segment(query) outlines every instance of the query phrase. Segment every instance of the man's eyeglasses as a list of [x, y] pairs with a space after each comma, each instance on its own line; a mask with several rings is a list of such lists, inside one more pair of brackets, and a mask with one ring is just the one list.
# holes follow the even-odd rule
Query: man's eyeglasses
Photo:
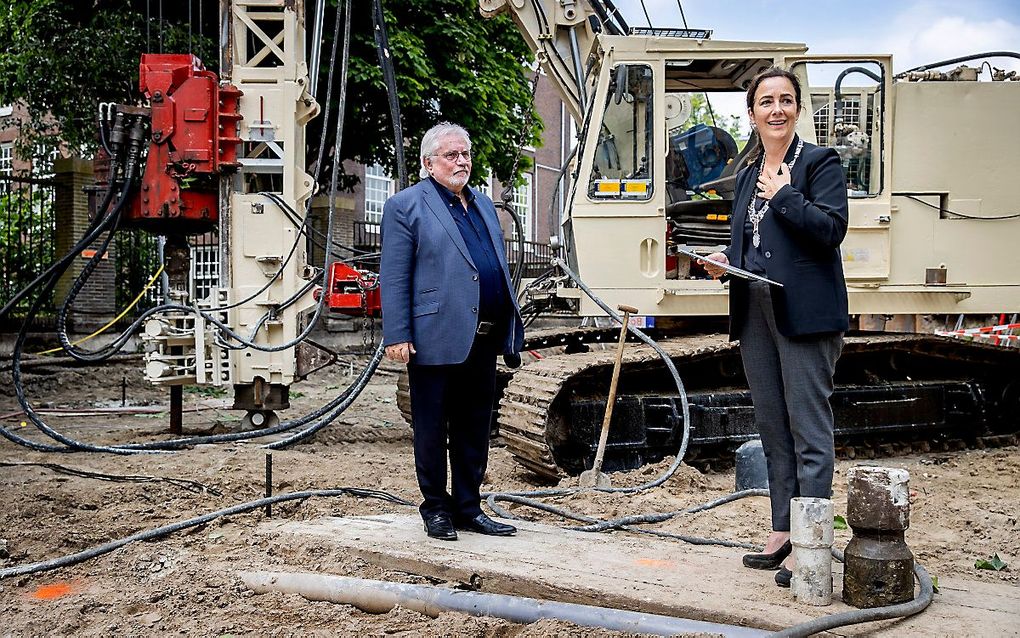
[[465, 161], [470, 162], [472, 158], [471, 153], [468, 149], [464, 151], [451, 151], [439, 154], [434, 154], [434, 156], [440, 156], [450, 162], [456, 162], [459, 157], [463, 157]]

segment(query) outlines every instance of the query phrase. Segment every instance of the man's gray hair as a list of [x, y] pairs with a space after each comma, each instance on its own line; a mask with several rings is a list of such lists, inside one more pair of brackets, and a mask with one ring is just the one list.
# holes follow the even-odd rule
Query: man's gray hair
[[468, 132], [462, 126], [448, 122], [442, 122], [430, 128], [424, 135], [421, 142], [420, 171], [419, 176], [423, 179], [427, 178], [429, 174], [424, 165], [425, 158], [435, 154], [439, 147], [441, 140], [446, 137], [455, 135], [467, 142], [468, 149], [470, 150], [471, 142]]

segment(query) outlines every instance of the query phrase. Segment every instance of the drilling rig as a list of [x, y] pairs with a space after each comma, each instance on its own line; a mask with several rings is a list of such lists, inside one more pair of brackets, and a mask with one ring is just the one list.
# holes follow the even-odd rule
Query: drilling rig
[[[192, 54], [146, 54], [141, 57], [139, 87], [145, 106], [115, 105], [106, 111], [109, 122], [109, 152], [101, 152], [97, 164], [101, 187], [128, 180], [125, 162], [116, 162], [128, 142], [146, 147], [139, 188], [124, 196], [121, 224], [165, 237], [164, 266], [169, 279], [166, 308], [148, 318], [144, 326], [145, 374], [150, 383], [171, 388], [171, 430], [175, 411], [179, 416], [181, 389], [186, 384], [232, 388], [235, 409], [244, 411], [243, 429], [269, 429], [279, 422], [278, 411], [289, 408], [289, 387], [299, 377], [305, 327], [321, 293], [327, 304], [342, 306], [355, 296], [362, 307], [370, 283], [357, 271], [341, 263], [333, 264], [325, 281], [338, 282], [323, 293], [318, 284], [324, 271], [308, 263], [305, 219], [314, 179], [305, 170], [305, 124], [319, 113], [305, 60], [306, 43], [304, 3], [300, 0], [230, 0], [221, 3], [222, 38], [218, 77]], [[218, 239], [219, 284], [206, 298], [190, 298], [189, 236], [212, 231]], [[377, 300], [373, 309], [360, 307], [362, 315], [377, 311]], [[360, 295], [344, 295], [353, 286]]]
[[[1015, 248], [1020, 222], [1010, 183], [1020, 164], [1020, 123], [1014, 115], [1020, 96], [1016, 74], [989, 67], [991, 81], [978, 81], [980, 66], [938, 71], [945, 63], [894, 75], [891, 55], [811, 55], [803, 44], [718, 41], [705, 29], [629, 28], [610, 2], [479, 0], [483, 17], [509, 12], [575, 121], [579, 143], [568, 173], [561, 240], [564, 261], [606, 304], [638, 306], [683, 375], [691, 404], [692, 458], [726, 459], [733, 446], [756, 435], [753, 412], [736, 348], [719, 334], [727, 309], [726, 285], [711, 279], [690, 255], [707, 255], [727, 245], [734, 183], [753, 138], [743, 150], [723, 128], [689, 123], [693, 95], [742, 94], [755, 74], [775, 64], [793, 71], [806, 89], [797, 132], [805, 141], [837, 149], [847, 181], [850, 226], [841, 248], [854, 327], [837, 370], [833, 401], [838, 449], [848, 456], [886, 451], [1015, 441], [1020, 394], [1020, 350], [930, 334], [931, 317], [1008, 315], [1020, 311], [1020, 255]], [[563, 343], [567, 348], [524, 366], [509, 378], [498, 409], [499, 429], [511, 452], [526, 467], [552, 480], [591, 467], [613, 356], [587, 348], [584, 342], [607, 337], [595, 330], [568, 330], [534, 337], [525, 348]], [[637, 346], [625, 358], [604, 468], [630, 469], [677, 452], [683, 427], [679, 397], [652, 351]], [[569, 302], [585, 317], [606, 314], [568, 276], [549, 277], [525, 293], [524, 301]], [[881, 330], [885, 321], [908, 326], [907, 334]]]

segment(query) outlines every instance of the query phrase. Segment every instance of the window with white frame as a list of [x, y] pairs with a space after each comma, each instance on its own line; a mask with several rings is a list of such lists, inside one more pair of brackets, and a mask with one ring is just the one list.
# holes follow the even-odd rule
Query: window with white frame
[[[512, 203], [514, 209], [520, 217], [524, 241], [532, 241], [532, 174], [526, 173], [523, 175], [524, 183], [514, 189]], [[512, 237], [514, 240], [518, 240], [517, 228], [514, 224], [514, 231]]]
[[11, 141], [6, 143], [0, 143], [0, 175], [5, 175], [9, 176], [13, 174], [13, 149], [14, 145]]
[[219, 285], [219, 246], [214, 240], [211, 244], [195, 245], [191, 246], [191, 264], [192, 272], [191, 281], [192, 287], [191, 294], [193, 300], [202, 300], [209, 296]]
[[33, 177], [48, 178], [53, 176], [54, 162], [61, 157], [59, 149], [51, 149], [47, 151], [42, 145], [37, 145], [35, 151], [32, 162], [32, 171]]
[[364, 192], [365, 196], [365, 221], [377, 224], [381, 223], [385, 201], [394, 194], [394, 181], [381, 165], [375, 164], [366, 167], [366, 172]]

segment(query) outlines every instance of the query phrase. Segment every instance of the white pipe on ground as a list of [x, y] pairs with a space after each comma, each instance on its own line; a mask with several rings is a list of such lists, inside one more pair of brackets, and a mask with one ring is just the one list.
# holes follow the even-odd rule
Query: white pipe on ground
[[794, 565], [791, 583], [791, 591], [796, 600], [810, 605], [823, 606], [831, 604], [833, 587], [832, 580], [832, 563], [831, 548], [834, 540], [833, 525], [833, 504], [830, 499], [801, 497], [791, 499], [791, 540]]
[[240, 572], [239, 576], [247, 587], [258, 593], [273, 591], [298, 594], [310, 600], [349, 604], [369, 613], [386, 613], [398, 605], [434, 617], [445, 611], [455, 611], [477, 616], [491, 616], [525, 624], [548, 618], [567, 621], [583, 626], [604, 628], [619, 631], [666, 636], [680, 634], [701, 633], [736, 638], [755, 638], [770, 635], [767, 631], [751, 628], [600, 607], [542, 600], [506, 595], [454, 590], [435, 587], [308, 573], [256, 572]]

